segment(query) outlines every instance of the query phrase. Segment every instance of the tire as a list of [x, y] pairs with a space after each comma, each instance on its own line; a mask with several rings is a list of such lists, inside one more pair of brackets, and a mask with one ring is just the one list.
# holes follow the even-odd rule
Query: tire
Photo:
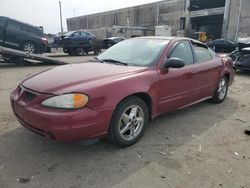
[[73, 48], [68, 48], [68, 52], [67, 53], [71, 56], [75, 56], [76, 55]]
[[68, 53], [68, 49], [67, 48], [63, 48], [63, 52], [66, 53]]
[[149, 122], [149, 115], [148, 108], [144, 101], [136, 97], [129, 97], [120, 103], [117, 107], [113, 114], [111, 122], [108, 133], [108, 138], [112, 143], [121, 147], [127, 147], [132, 145], [139, 141], [143, 135]]
[[85, 52], [84, 48], [79, 47], [74, 49], [74, 53], [79, 56], [82, 56], [86, 53]]
[[228, 78], [225, 76], [223, 76], [220, 80], [218, 86], [217, 86], [214, 94], [212, 100], [211, 98], [211, 102], [216, 103], [222, 103], [225, 99], [227, 95], [228, 89]]
[[31, 42], [25, 42], [23, 45], [22, 50], [27, 53], [29, 54], [37, 52], [36, 51], [35, 44]]

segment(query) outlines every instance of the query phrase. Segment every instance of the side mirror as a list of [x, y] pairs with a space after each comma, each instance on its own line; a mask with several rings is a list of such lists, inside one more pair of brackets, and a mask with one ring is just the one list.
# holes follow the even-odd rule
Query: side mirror
[[177, 58], [172, 58], [165, 60], [166, 61], [162, 64], [162, 68], [164, 69], [173, 68], [181, 68], [185, 66], [185, 62], [181, 59]]

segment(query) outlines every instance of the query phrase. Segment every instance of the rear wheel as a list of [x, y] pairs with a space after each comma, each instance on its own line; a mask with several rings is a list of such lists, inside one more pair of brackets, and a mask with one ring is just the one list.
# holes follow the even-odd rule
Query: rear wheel
[[79, 47], [74, 49], [75, 54], [79, 56], [83, 56], [85, 53], [85, 52], [84, 48]]
[[228, 78], [225, 76], [223, 76], [220, 80], [215, 92], [213, 98], [211, 100], [212, 102], [217, 103], [222, 103], [225, 99], [227, 95], [228, 89]]
[[35, 47], [34, 43], [30, 42], [25, 42], [23, 45], [23, 51], [30, 54], [31, 53], [35, 53]]
[[108, 133], [108, 137], [111, 142], [121, 147], [126, 147], [134, 144], [138, 141], [139, 141], [143, 134], [147, 126], [149, 121], [149, 117], [148, 108], [144, 101], [136, 97], [130, 97], [119, 104], [113, 115], [110, 127]]

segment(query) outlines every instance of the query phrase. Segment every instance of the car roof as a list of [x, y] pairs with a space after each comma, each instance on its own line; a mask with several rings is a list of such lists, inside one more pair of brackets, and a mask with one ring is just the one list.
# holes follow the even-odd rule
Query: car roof
[[31, 27], [34, 27], [40, 29], [39, 26], [31, 25], [33, 24], [28, 23], [15, 19], [7, 17], [5, 18], [7, 18], [14, 21], [22, 24], [27, 25]]
[[197, 40], [191, 38], [183, 37], [178, 37], [162, 36], [148, 36], [144, 37], [137, 37], [135, 38], [148, 39], [163, 40], [177, 40], [175, 41], [182, 40], [189, 40], [194, 43], [199, 44], [203, 46], [207, 47], [206, 44], [203, 43]]
[[122, 37], [109, 37], [111, 38], [107, 38], [110, 39], [126, 39]]
[[164, 40], [171, 40], [176, 38], [178, 37], [172, 37], [158, 36], [145, 36], [141, 37], [136, 37], [134, 38], [148, 39]]

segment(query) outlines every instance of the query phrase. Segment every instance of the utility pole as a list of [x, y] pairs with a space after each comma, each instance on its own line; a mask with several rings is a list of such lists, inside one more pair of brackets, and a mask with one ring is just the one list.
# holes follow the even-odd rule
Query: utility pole
[[160, 4], [158, 1], [156, 11], [156, 25], [159, 26], [159, 22], [160, 8]]
[[223, 38], [228, 38], [228, 31], [229, 19], [230, 13], [231, 1], [233, 0], [226, 0], [225, 7], [223, 22], [222, 37]]
[[189, 37], [190, 35], [190, 22], [191, 24], [190, 19], [190, 7], [191, 3], [190, 5], [190, 0], [185, 0], [184, 4], [185, 2], [185, 36]]
[[59, 5], [60, 13], [60, 20], [61, 32], [63, 32], [62, 18], [62, 14], [61, 5], [61, 1], [59, 1]]
[[241, 15], [242, 8], [242, 4], [243, 0], [240, 0], [240, 5], [238, 13], [237, 26], [235, 36], [235, 41], [237, 41], [238, 37], [239, 27]]

